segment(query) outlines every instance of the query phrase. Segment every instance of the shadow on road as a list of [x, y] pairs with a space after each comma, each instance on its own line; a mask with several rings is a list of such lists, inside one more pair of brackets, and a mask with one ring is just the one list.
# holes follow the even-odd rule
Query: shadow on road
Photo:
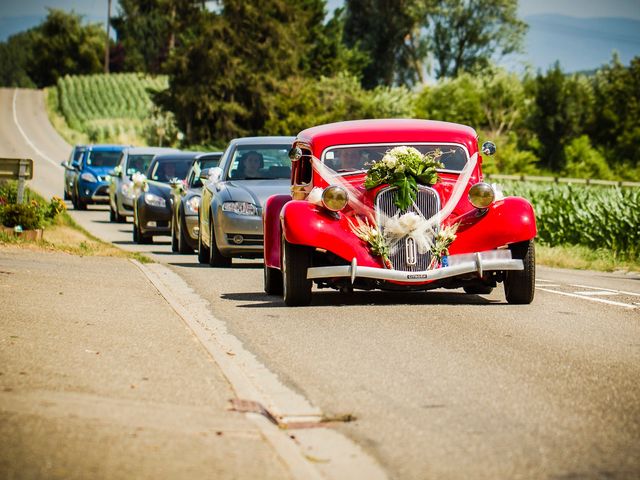
[[[383, 306], [406, 305], [477, 305], [481, 306], [498, 305], [508, 305], [506, 302], [488, 299], [483, 296], [463, 293], [443, 292], [406, 292], [356, 291], [347, 295], [336, 291], [328, 292], [314, 292], [311, 307], [359, 306], [374, 305]], [[261, 303], [249, 303], [237, 305], [242, 308], [256, 308], [283, 307], [284, 303], [280, 296], [270, 296], [263, 293], [249, 292], [245, 293], [233, 293], [220, 295], [222, 299], [249, 302], [263, 302]]]

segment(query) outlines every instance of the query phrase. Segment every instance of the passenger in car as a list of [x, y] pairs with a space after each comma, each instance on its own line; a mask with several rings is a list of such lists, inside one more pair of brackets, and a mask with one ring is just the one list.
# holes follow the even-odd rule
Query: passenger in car
[[257, 178], [262, 176], [260, 170], [264, 165], [263, 155], [255, 151], [249, 151], [241, 157], [238, 163], [238, 167], [234, 172], [232, 176], [237, 179], [244, 179]]

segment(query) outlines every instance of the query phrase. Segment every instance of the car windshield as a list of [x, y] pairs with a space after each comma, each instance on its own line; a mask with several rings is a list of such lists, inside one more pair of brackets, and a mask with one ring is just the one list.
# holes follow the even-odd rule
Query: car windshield
[[126, 172], [127, 175], [132, 175], [137, 172], [146, 172], [149, 167], [154, 156], [153, 154], [130, 154], [127, 159]]
[[200, 178], [200, 172], [203, 170], [215, 167], [219, 165], [220, 155], [215, 157], [207, 157], [199, 159], [193, 166], [189, 174], [187, 181], [189, 188], [202, 188], [202, 182]]
[[73, 157], [72, 162], [76, 163], [79, 162], [82, 157], [83, 153], [84, 155], [85, 149], [83, 148], [77, 148], [79, 149], [75, 149], [73, 153]]
[[115, 167], [119, 160], [121, 155], [121, 151], [89, 151], [86, 158], [85, 162], [87, 166], [100, 167]]
[[190, 161], [167, 160], [161, 162], [159, 161], [154, 164], [151, 172], [150, 179], [153, 180], [165, 183], [169, 183], [171, 179], [175, 178], [182, 179], [186, 178], [186, 176], [191, 165]]
[[290, 145], [242, 145], [237, 147], [233, 154], [231, 165], [228, 172], [228, 179], [235, 179], [246, 180], [253, 179], [286, 179], [290, 178], [291, 172], [291, 163], [288, 153], [291, 147]]
[[[340, 173], [346, 173], [367, 170], [375, 162], [381, 160], [385, 153], [398, 145], [363, 145], [343, 147], [333, 147], [326, 150], [323, 155], [323, 161], [330, 168]], [[422, 153], [427, 153], [432, 152], [438, 149], [443, 153], [439, 160], [444, 164], [444, 170], [461, 171], [467, 163], [467, 156], [465, 150], [458, 145], [436, 144], [427, 144], [417, 145], [413, 144], [408, 146], [414, 147]]]

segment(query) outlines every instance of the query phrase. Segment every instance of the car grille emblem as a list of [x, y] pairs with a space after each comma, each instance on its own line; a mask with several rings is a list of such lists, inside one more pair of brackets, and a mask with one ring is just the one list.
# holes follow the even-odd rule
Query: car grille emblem
[[412, 266], [417, 264], [417, 252], [415, 240], [411, 237], [407, 237], [405, 246], [406, 250], [406, 262], [405, 262], [407, 266]]

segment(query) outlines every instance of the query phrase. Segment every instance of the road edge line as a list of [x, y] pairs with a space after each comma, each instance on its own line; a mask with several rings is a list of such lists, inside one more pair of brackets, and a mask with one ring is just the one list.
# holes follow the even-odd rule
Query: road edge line
[[[386, 479], [387, 475], [377, 462], [347, 437], [329, 428], [320, 426], [321, 413], [319, 409], [317, 418], [289, 416], [290, 418], [311, 420], [319, 426], [308, 429], [295, 429], [295, 419], [291, 428], [282, 428], [268, 420], [266, 416], [255, 413], [244, 413], [244, 415], [257, 425], [265, 439], [289, 468], [295, 479], [310, 480], [353, 478], [364, 472], [367, 478], [373, 480]], [[156, 272], [134, 259], [129, 259], [144, 275], [195, 336], [216, 363], [233, 390], [239, 398], [264, 402], [264, 394], [250, 379], [250, 375], [234, 362], [241, 352], [237, 351], [231, 357], [223, 342], [209, 326], [201, 324], [181, 303]], [[161, 264], [153, 264], [153, 268], [178, 277], [196, 297], [200, 298], [183, 279], [169, 268]], [[218, 319], [206, 307], [206, 314], [216, 322], [225, 323]], [[264, 365], [260, 364], [261, 372], [273, 374]], [[310, 461], [317, 458], [326, 458], [322, 462]], [[253, 357], [251, 353], [245, 350], [247, 354]], [[235, 339], [232, 334], [225, 334]]]

